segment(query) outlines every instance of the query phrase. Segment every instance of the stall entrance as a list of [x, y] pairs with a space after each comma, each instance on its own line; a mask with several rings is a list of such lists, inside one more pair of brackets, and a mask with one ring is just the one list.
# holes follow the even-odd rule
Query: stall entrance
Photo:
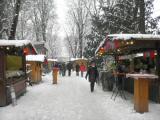
[[6, 98], [5, 94], [6, 90], [5, 87], [5, 83], [4, 78], [5, 80], [4, 71], [5, 66], [4, 61], [5, 63], [4, 56], [5, 56], [4, 52], [0, 51], [0, 106], [4, 106], [6, 103]]

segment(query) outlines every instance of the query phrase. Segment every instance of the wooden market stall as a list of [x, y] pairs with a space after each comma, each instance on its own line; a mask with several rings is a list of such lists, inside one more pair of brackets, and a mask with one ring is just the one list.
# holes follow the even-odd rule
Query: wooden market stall
[[31, 82], [34, 83], [40, 83], [38, 82], [42, 81], [42, 63], [43, 63], [45, 59], [45, 55], [27, 55], [26, 58], [27, 64], [30, 64], [31, 72]]
[[72, 57], [71, 62], [72, 60], [74, 71], [75, 69], [76, 64], [82, 65], [81, 64], [85, 65], [86, 69], [88, 65], [88, 60], [85, 58], [73, 58]]
[[[134, 109], [138, 112], [142, 113], [144, 112], [148, 112], [149, 108], [148, 107], [148, 98], [153, 96], [157, 96], [155, 97], [155, 101], [160, 103], [160, 80], [159, 82], [160, 74], [160, 63], [159, 65], [160, 57], [160, 35], [139, 34], [138, 34], [112, 34], [107, 36], [107, 38], [103, 41], [102, 41], [100, 45], [96, 51], [96, 54], [101, 56], [104, 55], [110, 55], [114, 56], [116, 61], [119, 59], [119, 56], [127, 56], [131, 55], [130, 60], [129, 59], [130, 65], [128, 71], [127, 77], [132, 78], [134, 85], [133, 90], [134, 88]], [[139, 65], [139, 70], [137, 71], [136, 67], [137, 63], [133, 60], [135, 60], [133, 56], [138, 53], [142, 53], [144, 55], [144, 59], [146, 57], [145, 53], [149, 53], [150, 57], [154, 63], [154, 66], [150, 67], [147, 62], [147, 66], [148, 65], [147, 69], [145, 67], [141, 67], [141, 65]], [[125, 86], [130, 86], [127, 81], [129, 80], [127, 78], [125, 82], [129, 85]]]
[[25, 93], [26, 91], [26, 67], [26, 62], [25, 57], [24, 48], [31, 46], [31, 42], [27, 40], [0, 40], [0, 106], [5, 106], [11, 103], [11, 85], [15, 92], [16, 97], [18, 97]]

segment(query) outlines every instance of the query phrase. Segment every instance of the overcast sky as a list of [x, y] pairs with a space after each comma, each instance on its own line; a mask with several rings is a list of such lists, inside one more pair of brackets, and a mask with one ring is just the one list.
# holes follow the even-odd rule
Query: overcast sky
[[64, 40], [63, 40], [65, 36], [65, 32], [64, 29], [66, 21], [67, 9], [67, 5], [66, 4], [67, 0], [55, 0], [56, 4], [57, 9], [56, 7], [58, 18], [58, 22], [60, 26], [59, 34], [58, 34], [60, 38], [59, 43], [60, 41], [59, 46], [61, 49], [59, 56], [60, 57], [68, 57], [69, 55], [70, 54], [66, 51], [68, 51]]
[[160, 15], [160, 6], [159, 8], [160, 4], [160, 0], [155, 0], [154, 3], [154, 15], [153, 16], [155, 17]]

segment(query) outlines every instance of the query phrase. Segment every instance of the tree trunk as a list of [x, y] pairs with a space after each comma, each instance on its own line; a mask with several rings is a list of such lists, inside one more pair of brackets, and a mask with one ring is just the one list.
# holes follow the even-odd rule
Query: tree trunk
[[4, 16], [4, 12], [5, 2], [4, 4], [5, 0], [0, 0], [0, 39], [2, 39], [2, 34], [4, 30], [3, 29], [3, 24], [4, 20], [3, 22]]
[[15, 7], [13, 20], [10, 32], [9, 40], [14, 40], [15, 38], [17, 25], [18, 23], [19, 11], [20, 13], [21, 0], [16, 0], [16, 4]]
[[145, 4], [144, 0], [140, 0], [139, 2], [140, 6], [139, 4], [140, 10], [140, 16], [139, 29], [141, 33], [145, 33]]

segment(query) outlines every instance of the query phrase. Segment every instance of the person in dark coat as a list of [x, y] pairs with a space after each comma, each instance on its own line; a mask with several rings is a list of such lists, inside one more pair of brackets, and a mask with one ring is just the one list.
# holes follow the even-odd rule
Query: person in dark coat
[[65, 76], [66, 72], [66, 66], [64, 62], [62, 65], [62, 76]]
[[76, 76], [79, 76], [80, 67], [79, 64], [76, 64]]
[[94, 61], [93, 62], [92, 60], [91, 65], [88, 69], [85, 77], [87, 80], [87, 76], [89, 79], [91, 92], [95, 91], [94, 90], [95, 81], [96, 83], [99, 76], [97, 68]]
[[72, 76], [71, 75], [72, 64], [70, 62], [67, 64], [68, 76]]

